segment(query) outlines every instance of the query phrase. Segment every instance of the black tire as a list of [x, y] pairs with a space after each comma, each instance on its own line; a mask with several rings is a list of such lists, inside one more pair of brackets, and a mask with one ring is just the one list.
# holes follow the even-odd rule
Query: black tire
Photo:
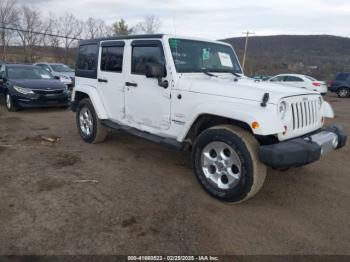
[[[81, 100], [78, 105], [76, 115], [76, 122], [80, 135], [84, 141], [90, 143], [94, 143], [94, 144], [103, 142], [106, 138], [108, 134], [108, 128], [103, 125], [102, 124], [96, 113], [92, 103], [90, 99], [86, 98], [82, 100]], [[92, 125], [91, 124], [92, 129], [90, 133], [84, 133], [83, 129], [84, 129], [82, 124], [81, 126], [80, 116], [81, 112], [87, 110], [89, 111], [91, 115]]]
[[18, 108], [14, 105], [12, 96], [11, 95], [8, 91], [6, 91], [4, 97], [5, 101], [5, 105], [8, 111], [10, 112], [14, 112], [18, 111]]
[[[228, 202], [236, 203], [245, 201], [257, 194], [262, 187], [266, 177], [266, 166], [259, 160], [257, 151], [258, 149], [258, 143], [251, 133], [238, 127], [227, 125], [223, 125], [208, 129], [199, 135], [194, 144], [192, 154], [192, 160], [197, 178], [202, 187], [212, 196], [220, 200]], [[225, 143], [230, 146], [236, 153], [240, 161], [240, 176], [237, 180], [232, 188], [227, 189], [223, 189], [215, 185], [211, 180], [206, 177], [202, 167], [202, 154], [205, 148], [213, 142]]]
[[345, 87], [341, 87], [343, 88], [340, 88], [337, 92], [339, 98], [346, 98], [350, 96], [350, 88]]

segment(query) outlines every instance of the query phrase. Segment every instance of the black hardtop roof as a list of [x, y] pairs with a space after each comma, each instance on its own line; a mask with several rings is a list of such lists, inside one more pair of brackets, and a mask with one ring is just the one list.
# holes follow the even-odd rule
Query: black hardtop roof
[[79, 43], [79, 45], [83, 45], [90, 44], [99, 43], [102, 41], [107, 41], [120, 40], [145, 39], [160, 39], [165, 35], [163, 34], [145, 34], [143, 35], [133, 35], [123, 36], [104, 38], [100, 38], [88, 40], [81, 40]]

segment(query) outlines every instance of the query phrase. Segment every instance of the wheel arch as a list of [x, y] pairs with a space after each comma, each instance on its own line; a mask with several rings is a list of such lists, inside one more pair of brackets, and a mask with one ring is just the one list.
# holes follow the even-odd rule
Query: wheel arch
[[339, 87], [338, 90], [342, 89], [346, 89], [350, 90], [350, 86], [347, 86], [343, 85]]
[[99, 95], [97, 89], [89, 86], [78, 86], [74, 88], [74, 89], [72, 97], [72, 107], [73, 111], [75, 111], [80, 101], [86, 98], [90, 99], [93, 105], [97, 115], [99, 119], [108, 119], [108, 115], [107, 112]]
[[195, 120], [192, 124], [185, 137], [185, 141], [189, 142], [192, 145], [196, 137], [209, 128], [220, 125], [230, 125], [239, 127], [253, 134], [253, 132], [251, 128], [247, 123], [243, 121], [230, 118], [211, 114], [200, 114]]

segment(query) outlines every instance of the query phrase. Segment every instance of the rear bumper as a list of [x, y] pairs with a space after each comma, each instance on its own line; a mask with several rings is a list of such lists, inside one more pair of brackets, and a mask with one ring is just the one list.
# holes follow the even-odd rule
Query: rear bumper
[[260, 160], [266, 165], [276, 169], [285, 169], [302, 166], [316, 161], [331, 151], [344, 147], [347, 140], [347, 135], [343, 126], [337, 124], [321, 130], [316, 133], [302, 137], [279, 143], [271, 145], [260, 146], [259, 153]]

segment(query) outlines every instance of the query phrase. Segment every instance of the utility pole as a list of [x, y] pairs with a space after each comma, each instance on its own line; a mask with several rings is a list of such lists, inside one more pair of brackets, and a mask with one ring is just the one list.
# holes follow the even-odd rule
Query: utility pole
[[256, 33], [248, 31], [247, 32], [243, 32], [244, 35], [246, 35], [246, 38], [245, 47], [243, 61], [242, 68], [243, 66], [243, 72], [245, 69], [246, 57], [248, 44], [248, 40], [250, 35], [254, 35]]

